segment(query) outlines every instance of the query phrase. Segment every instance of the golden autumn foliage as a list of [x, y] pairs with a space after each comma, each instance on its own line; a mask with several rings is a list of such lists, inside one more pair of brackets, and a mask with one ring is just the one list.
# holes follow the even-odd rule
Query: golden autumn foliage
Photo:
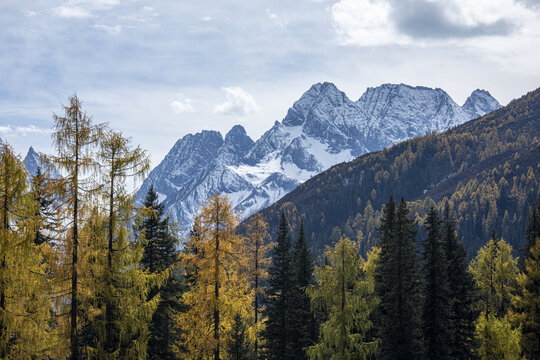
[[50, 349], [56, 345], [50, 326], [48, 277], [52, 275], [48, 271], [44, 256], [46, 244], [36, 245], [34, 239], [37, 230], [40, 226], [41, 219], [36, 215], [37, 204], [28, 188], [26, 170], [22, 162], [13, 152], [9, 145], [3, 144], [0, 149], [0, 359], [46, 359]]
[[234, 212], [227, 197], [216, 194], [209, 198], [195, 218], [195, 225], [186, 247], [196, 250], [181, 256], [181, 262], [184, 269], [198, 269], [195, 273], [190, 274], [194, 279], [192, 287], [184, 294], [183, 301], [189, 309], [178, 317], [178, 324], [183, 332], [179, 348], [184, 350], [182, 356], [186, 359], [221, 359], [224, 354], [223, 345], [231, 329], [235, 315], [239, 314], [245, 319], [249, 313], [254, 294], [249, 288], [247, 274], [248, 259], [242, 237], [234, 233], [239, 221], [239, 215]]

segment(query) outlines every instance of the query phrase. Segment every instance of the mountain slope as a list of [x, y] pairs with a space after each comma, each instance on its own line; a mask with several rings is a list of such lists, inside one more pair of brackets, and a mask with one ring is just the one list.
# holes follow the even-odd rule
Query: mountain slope
[[[223, 138], [219, 132], [206, 131], [193, 135], [187, 135], [176, 143], [164, 160], [153, 170], [138, 192], [137, 199], [142, 202], [150, 184], [154, 185], [167, 210], [185, 231], [189, 229], [194, 214], [204, 200], [215, 192], [228, 195], [232, 200], [234, 207], [246, 216], [270, 205], [308, 179], [336, 164], [353, 159], [365, 153], [382, 149], [402, 140], [424, 134], [428, 131], [441, 131], [471, 119], [468, 112], [456, 104], [444, 90], [388, 84], [375, 88], [371, 88], [356, 102], [351, 100], [332, 83], [313, 84], [288, 111], [282, 122], [277, 122], [254, 143], [247, 135], [242, 127], [237, 125]], [[486, 101], [490, 96], [471, 96], [468, 106], [476, 112], [490, 111], [499, 107], [497, 100]]]
[[537, 197], [540, 179], [540, 89], [513, 101], [507, 106], [488, 115], [453, 128], [441, 134], [431, 134], [409, 140], [375, 153], [366, 154], [351, 162], [339, 164], [307, 181], [273, 205], [261, 212], [274, 229], [277, 225], [281, 211], [285, 211], [294, 228], [303, 216], [312, 248], [319, 251], [339, 238], [341, 233], [355, 238], [362, 233], [364, 251], [374, 243], [377, 237], [376, 224], [382, 205], [392, 195], [396, 197], [404, 196], [413, 209], [412, 213], [421, 221], [430, 205], [436, 205], [442, 210], [447, 204], [458, 223], [459, 232], [470, 254], [475, 252], [490, 235], [492, 231], [506, 238], [517, 250], [522, 240], [530, 206]]

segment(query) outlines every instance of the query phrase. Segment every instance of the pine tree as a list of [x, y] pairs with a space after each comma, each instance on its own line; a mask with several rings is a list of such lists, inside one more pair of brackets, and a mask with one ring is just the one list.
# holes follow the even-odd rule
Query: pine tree
[[178, 258], [179, 254], [176, 248], [178, 241], [171, 231], [170, 220], [165, 216], [163, 204], [159, 203], [157, 194], [151, 184], [143, 206], [151, 212], [142, 219], [142, 223], [138, 227], [139, 231], [144, 231], [144, 251], [141, 263], [150, 273], [162, 272], [169, 269], [170, 274], [165, 284], [160, 287], [156, 287], [150, 290], [149, 299], [160, 293], [160, 302], [152, 317], [149, 327], [150, 334], [148, 343], [147, 358], [151, 360], [156, 359], [176, 359], [176, 355], [173, 349], [179, 339], [175, 329], [175, 319], [178, 312], [184, 309], [181, 298], [184, 287], [180, 279], [181, 275], [178, 266]]
[[303, 221], [302, 219], [299, 231], [292, 254], [293, 282], [293, 298], [291, 304], [292, 320], [291, 318], [292, 345], [292, 352], [291, 357], [295, 359], [305, 359], [305, 348], [315, 343], [317, 339], [317, 331], [318, 325], [310, 309], [310, 299], [306, 291], [309, 286], [313, 284], [313, 276], [314, 262], [312, 254], [308, 247]]
[[329, 259], [329, 264], [315, 270], [316, 285], [309, 287], [308, 291], [314, 308], [322, 308], [328, 315], [328, 319], [320, 325], [320, 341], [306, 350], [310, 359], [324, 360], [329, 359], [335, 360], [342, 359], [366, 359], [376, 353], [378, 340], [374, 339], [367, 340], [369, 331], [372, 325], [370, 315], [376, 305], [376, 300], [373, 294], [373, 278], [366, 275], [365, 268], [366, 264], [359, 254], [359, 245], [351, 241], [344, 236], [333, 248], [327, 248], [325, 255]]
[[278, 232], [273, 250], [272, 263], [269, 269], [269, 285], [265, 292], [267, 305], [265, 313], [267, 317], [266, 326], [264, 333], [264, 337], [266, 341], [267, 358], [270, 360], [283, 360], [290, 359], [292, 347], [290, 326], [292, 318], [291, 303], [293, 299], [293, 279], [294, 273], [291, 262], [291, 256], [290, 252], [291, 242], [286, 219], [284, 213], [282, 213]]
[[256, 359], [260, 359], [260, 345], [259, 340], [262, 327], [261, 318], [261, 296], [264, 291], [263, 282], [268, 278], [268, 272], [267, 270], [271, 260], [268, 254], [271, 249], [275, 244], [268, 239], [268, 225], [263, 219], [261, 213], [257, 213], [246, 222], [247, 245], [249, 256], [251, 280], [254, 296], [253, 322], [254, 324], [254, 355]]
[[[93, 125], [91, 117], [86, 115], [77, 96], [73, 95], [69, 99], [69, 106], [63, 106], [64, 116], [53, 114], [54, 123], [52, 136], [58, 155], [52, 158], [52, 162], [60, 171], [64, 170], [66, 175], [60, 183], [64, 191], [63, 197], [65, 205], [63, 209], [65, 216], [62, 220], [71, 223], [61, 246], [64, 251], [62, 262], [70, 265], [59, 268], [64, 272], [59, 278], [72, 280], [66, 299], [59, 299], [57, 308], [63, 311], [63, 307], [68, 306], [69, 321], [65, 327], [69, 334], [69, 351], [71, 360], [79, 360], [81, 355], [81, 345], [78, 320], [80, 316], [79, 305], [81, 299], [79, 274], [84, 273], [80, 268], [79, 259], [83, 254], [79, 254], [79, 229], [84, 218], [85, 207], [81, 202], [84, 194], [89, 190], [89, 179], [84, 177], [91, 170], [97, 166], [92, 151], [96, 145], [104, 127], [103, 125]], [[61, 283], [59, 293], [66, 292]]]
[[230, 331], [229, 330], [229, 335], [225, 345], [225, 350], [228, 355], [227, 359], [234, 360], [249, 360], [253, 357], [250, 356], [251, 351], [247, 337], [246, 331], [246, 327], [242, 318], [240, 314], [236, 314], [233, 320], [233, 324]]
[[239, 221], [238, 214], [234, 212], [227, 197], [216, 194], [209, 198], [195, 219], [194, 234], [190, 240], [193, 247], [197, 249], [196, 254], [183, 253], [181, 259], [184, 269], [197, 269], [196, 275], [196, 286], [188, 290], [183, 296], [184, 303], [188, 306], [188, 310], [180, 314], [178, 320], [180, 328], [184, 330], [179, 348], [186, 348], [185, 359], [213, 358], [219, 360], [224, 352], [223, 347], [232, 324], [234, 315], [238, 313], [245, 318], [250, 311], [253, 294], [248, 288], [248, 282], [246, 276], [246, 253], [242, 238], [235, 233], [235, 229]]
[[449, 324], [451, 307], [447, 274], [447, 265], [441, 240], [442, 236], [441, 231], [441, 221], [433, 206], [431, 208], [425, 222], [425, 227], [427, 231], [427, 236], [422, 242], [423, 248], [422, 252], [424, 283], [423, 292], [424, 305], [423, 308], [423, 324], [425, 344], [425, 354], [428, 359], [451, 359], [450, 353], [450, 345], [449, 341], [451, 337]]
[[475, 333], [475, 322], [480, 312], [475, 305], [478, 299], [478, 291], [471, 274], [468, 270], [468, 265], [466, 259], [466, 252], [462, 243], [458, 240], [454, 222], [450, 217], [448, 207], [446, 210], [444, 227], [443, 232], [443, 247], [446, 259], [447, 272], [448, 276], [448, 285], [450, 305], [450, 314], [449, 325], [450, 329], [449, 338], [449, 348], [452, 359], [462, 360], [473, 359], [475, 355], [478, 345]]
[[45, 265], [41, 246], [37, 246], [34, 242], [36, 231], [42, 224], [39, 217], [35, 216], [39, 206], [26, 185], [27, 174], [23, 163], [13, 152], [10, 146], [4, 143], [0, 145], [0, 359], [47, 358], [50, 348], [56, 346], [49, 324], [50, 299], [48, 295], [47, 269]]
[[381, 359], [416, 359], [421, 357], [423, 353], [423, 342], [421, 316], [421, 287], [420, 272], [415, 244], [415, 238], [416, 230], [413, 221], [407, 216], [408, 210], [403, 197], [396, 212], [394, 200], [390, 198], [383, 211], [383, 216], [379, 230], [381, 234], [380, 241], [381, 251], [380, 258], [376, 273], [375, 291], [381, 302], [379, 308], [379, 328], [381, 340], [380, 355]]
[[540, 358], [540, 280], [540, 236], [536, 238], [536, 244], [529, 249], [529, 257], [525, 259], [525, 267], [523, 272], [518, 275], [517, 279], [519, 291], [513, 296], [512, 301], [513, 309], [511, 313], [511, 318], [514, 325], [521, 327], [522, 336], [520, 343], [524, 354], [527, 359], [536, 359]]

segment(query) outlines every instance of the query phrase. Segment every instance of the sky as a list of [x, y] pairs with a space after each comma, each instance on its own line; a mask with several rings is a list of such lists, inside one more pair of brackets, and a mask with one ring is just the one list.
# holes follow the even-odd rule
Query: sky
[[401, 83], [442, 88], [460, 105], [475, 88], [487, 89], [502, 105], [540, 86], [540, 0], [275, 0], [271, 1], [199, 0], [1, 0], [0, 8], [0, 136], [24, 156], [29, 146], [46, 153], [52, 151], [50, 133], [53, 113], [60, 114], [70, 95], [77, 94], [94, 122], [105, 122], [149, 151], [155, 167], [178, 139], [187, 134], [207, 129], [218, 130], [224, 135], [235, 124], [242, 124], [254, 140], [285, 116], [289, 107], [314, 83], [331, 81], [352, 100], [358, 99], [367, 88], [386, 83]]

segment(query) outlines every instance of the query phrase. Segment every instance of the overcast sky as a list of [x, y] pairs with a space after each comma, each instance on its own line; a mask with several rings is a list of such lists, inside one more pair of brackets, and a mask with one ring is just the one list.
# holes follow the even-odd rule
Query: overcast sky
[[331, 81], [355, 101], [367, 88], [390, 82], [443, 88], [460, 104], [476, 88], [486, 89], [503, 104], [540, 86], [540, 0], [276, 0], [272, 1], [180, 0], [1, 0], [0, 8], [0, 137], [9, 141], [24, 155], [31, 144], [39, 151], [49, 152], [51, 143], [49, 134], [53, 112], [59, 113], [68, 96], [76, 92], [96, 122], [108, 121], [111, 127], [122, 131], [151, 152], [154, 167], [177, 140], [185, 134], [208, 129], [219, 130], [224, 135], [234, 124], [242, 124], [254, 141], [277, 120], [281, 120], [295, 100], [315, 82]]

